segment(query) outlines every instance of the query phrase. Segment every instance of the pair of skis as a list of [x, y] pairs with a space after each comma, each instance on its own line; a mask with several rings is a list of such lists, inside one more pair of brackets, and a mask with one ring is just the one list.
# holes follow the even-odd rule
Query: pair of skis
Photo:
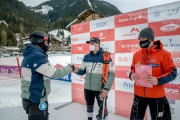
[[106, 115], [106, 118], [105, 115], [105, 106], [106, 98], [104, 98], [103, 100], [103, 104], [102, 108], [103, 106], [102, 111], [102, 115], [100, 116], [96, 115], [98, 116], [96, 116], [97, 120], [108, 120]]
[[100, 118], [103, 118], [99, 120], [108, 120], [106, 119], [107, 115], [104, 119], [105, 111], [105, 106], [106, 98], [104, 98], [103, 101], [103, 106], [102, 117]]
[[[106, 51], [105, 51], [103, 55], [104, 62], [103, 67], [103, 74], [102, 79], [103, 77], [102, 81], [104, 86], [106, 85], [106, 81], [108, 76], [109, 65], [110, 57], [110, 53]], [[102, 115], [100, 119], [98, 120], [107, 120], [108, 119], [107, 116], [105, 117], [104, 118], [105, 114], [105, 108], [106, 98], [104, 98], [103, 101], [103, 106]]]

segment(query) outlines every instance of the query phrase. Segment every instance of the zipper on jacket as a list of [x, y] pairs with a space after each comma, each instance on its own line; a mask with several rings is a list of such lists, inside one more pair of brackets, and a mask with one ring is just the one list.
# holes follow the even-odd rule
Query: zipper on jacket
[[97, 61], [93, 68], [93, 72], [94, 71], [97, 64]]
[[90, 91], [91, 89], [91, 77], [94, 64], [94, 55], [93, 58], [93, 64], [91, 69], [90, 78]]

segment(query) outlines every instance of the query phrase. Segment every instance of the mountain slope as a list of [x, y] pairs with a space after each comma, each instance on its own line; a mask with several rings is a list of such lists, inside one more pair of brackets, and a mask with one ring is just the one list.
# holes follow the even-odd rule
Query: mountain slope
[[0, 20], [5, 20], [7, 23], [10, 30], [16, 33], [21, 32], [21, 33], [25, 33], [30, 32], [34, 30], [44, 30], [45, 28], [45, 20], [44, 20], [36, 13], [31, 10], [27, 7], [21, 2], [17, 0], [0, 0]]
[[[33, 8], [34, 11], [36, 11], [40, 10], [39, 13], [44, 19], [51, 22], [51, 28], [65, 28], [65, 26], [71, 22], [82, 12], [87, 9], [92, 9], [97, 12], [103, 15], [104, 16], [110, 16], [121, 13], [116, 7], [109, 3], [105, 1], [101, 0], [50, 0], [52, 1], [48, 1], [41, 4], [36, 7]], [[47, 8], [45, 12], [42, 11], [45, 9], [41, 9], [46, 6], [48, 6], [45, 8]], [[41, 11], [43, 12], [40, 12]]]

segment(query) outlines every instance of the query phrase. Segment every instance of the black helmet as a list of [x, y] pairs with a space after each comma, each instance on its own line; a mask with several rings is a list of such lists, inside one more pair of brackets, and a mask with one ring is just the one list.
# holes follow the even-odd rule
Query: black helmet
[[39, 31], [34, 31], [36, 32], [32, 32], [29, 37], [29, 41], [30, 40], [32, 44], [44, 44], [44, 41], [47, 40], [49, 45], [50, 41], [51, 42], [50, 38], [45, 32]]

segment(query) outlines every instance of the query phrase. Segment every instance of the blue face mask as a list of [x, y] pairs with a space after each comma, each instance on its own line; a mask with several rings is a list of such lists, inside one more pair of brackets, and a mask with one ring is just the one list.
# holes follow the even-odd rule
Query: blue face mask
[[140, 47], [143, 48], [148, 48], [149, 44], [151, 43], [149, 39], [145, 40], [147, 41], [140, 41]]

